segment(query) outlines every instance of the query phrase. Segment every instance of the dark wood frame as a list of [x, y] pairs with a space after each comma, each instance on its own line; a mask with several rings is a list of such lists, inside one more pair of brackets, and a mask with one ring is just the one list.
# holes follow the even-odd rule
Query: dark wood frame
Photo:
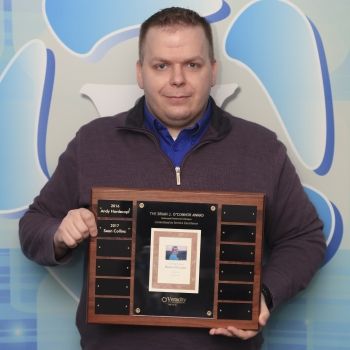
[[[91, 239], [89, 245], [88, 288], [88, 304], [87, 321], [91, 323], [112, 324], [125, 324], [159, 326], [198, 327], [206, 328], [234, 326], [241, 329], [250, 329], [255, 330], [259, 329], [258, 319], [260, 311], [261, 285], [261, 275], [264, 205], [264, 195], [260, 193], [219, 192], [199, 191], [158, 190], [134, 189], [124, 189], [108, 187], [96, 187], [92, 189], [91, 208], [97, 220], [97, 204], [99, 200], [133, 201], [133, 207], [131, 249], [130, 300], [129, 315], [118, 315], [96, 314], [95, 309], [95, 295], [96, 273], [97, 245], [99, 237]], [[141, 316], [136, 314], [133, 309], [133, 293], [135, 266], [134, 267], [136, 230], [136, 204], [139, 201], [171, 202], [192, 203], [214, 203], [218, 205], [217, 215], [216, 248], [214, 308], [212, 318], [180, 317], [148, 316]], [[256, 206], [256, 220], [254, 224], [256, 231], [255, 243], [249, 243], [225, 242], [221, 240], [222, 205]], [[227, 244], [254, 245], [254, 263], [239, 263], [253, 265], [254, 274], [253, 283], [241, 281], [222, 281], [219, 276], [220, 258], [220, 249], [222, 243]], [[218, 300], [218, 288], [219, 282], [253, 284], [252, 311], [251, 320], [224, 319], [218, 319], [218, 302], [228, 302]], [[230, 222], [230, 224], [248, 225], [244, 222]], [[227, 264], [236, 264], [232, 262], [223, 262]], [[227, 301], [231, 304], [236, 301]]]

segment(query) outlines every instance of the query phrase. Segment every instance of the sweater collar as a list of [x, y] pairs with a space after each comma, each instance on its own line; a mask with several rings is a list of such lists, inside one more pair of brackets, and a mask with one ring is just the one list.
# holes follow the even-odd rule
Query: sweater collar
[[[226, 136], [230, 131], [232, 127], [229, 114], [224, 111], [219, 107], [216, 104], [213, 98], [210, 96], [210, 100], [212, 107], [212, 113], [209, 127], [205, 135], [205, 139], [220, 139]], [[128, 128], [139, 129], [145, 130], [144, 123], [144, 108], [145, 98], [143, 95], [136, 103], [134, 107], [130, 109], [128, 113], [127, 113], [125, 126]]]

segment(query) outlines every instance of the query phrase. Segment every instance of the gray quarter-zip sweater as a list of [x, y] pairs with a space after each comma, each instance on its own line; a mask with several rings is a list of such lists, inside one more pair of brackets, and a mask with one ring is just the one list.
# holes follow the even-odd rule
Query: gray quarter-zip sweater
[[[161, 149], [155, 136], [143, 126], [143, 97], [131, 110], [112, 117], [99, 118], [82, 127], [61, 156], [57, 167], [53, 175], [20, 221], [20, 239], [23, 251], [27, 257], [42, 265], [55, 265], [63, 262], [55, 261], [53, 245], [53, 236], [63, 218], [69, 210], [82, 207], [89, 207], [91, 186], [112, 186], [128, 188], [249, 192], [261, 192], [266, 194], [265, 229], [266, 262], [263, 268], [263, 282], [269, 289], [272, 295], [274, 309], [306, 286], [323, 261], [325, 246], [321, 223], [312, 205], [305, 194], [297, 174], [287, 155], [284, 145], [278, 141], [274, 133], [261, 126], [230, 115], [215, 105], [214, 100], [210, 126], [200, 141], [187, 155], [177, 170]], [[206, 329], [188, 329], [164, 327], [125, 326], [86, 324], [86, 284], [84, 283], [77, 315], [77, 326], [81, 335], [81, 344], [84, 349], [143, 349], [201, 349], [260, 349], [262, 342], [261, 334], [247, 341], [221, 336], [210, 336]]]

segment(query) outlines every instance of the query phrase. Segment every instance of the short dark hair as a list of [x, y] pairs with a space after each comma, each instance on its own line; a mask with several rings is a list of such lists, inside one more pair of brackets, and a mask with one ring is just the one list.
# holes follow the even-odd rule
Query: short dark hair
[[205, 18], [200, 16], [197, 12], [189, 9], [178, 7], [170, 7], [161, 10], [157, 12], [143, 22], [140, 29], [139, 40], [139, 59], [141, 63], [143, 60], [143, 47], [145, 40], [146, 35], [150, 28], [155, 27], [170, 27], [178, 25], [185, 26], [201, 26], [203, 29], [209, 45], [209, 55], [211, 60], [214, 61], [215, 60], [214, 55], [213, 38], [212, 31], [211, 27], [209, 23]]

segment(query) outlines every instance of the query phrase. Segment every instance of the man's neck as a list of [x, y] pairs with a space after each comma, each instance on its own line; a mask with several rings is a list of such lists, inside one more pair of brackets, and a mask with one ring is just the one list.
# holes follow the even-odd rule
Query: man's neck
[[180, 128], [175, 128], [167, 127], [168, 131], [170, 135], [173, 139], [175, 141], [180, 133], [182, 129]]

